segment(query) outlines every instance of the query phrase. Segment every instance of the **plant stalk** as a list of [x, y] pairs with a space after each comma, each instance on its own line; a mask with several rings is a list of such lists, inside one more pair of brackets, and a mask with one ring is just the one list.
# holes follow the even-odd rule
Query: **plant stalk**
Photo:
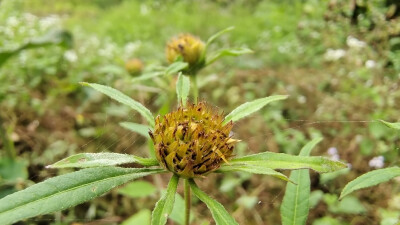
[[197, 82], [197, 77], [194, 73], [193, 75], [190, 75], [190, 77], [192, 88], [191, 88], [193, 93], [194, 103], [197, 104], [198, 100], [199, 92]]
[[16, 158], [15, 147], [14, 149], [14, 144], [12, 141], [9, 137], [7, 132], [3, 125], [3, 121], [0, 115], [0, 137], [3, 143], [3, 147], [6, 151], [7, 155], [10, 159], [14, 159]]
[[189, 225], [190, 220], [190, 216], [191, 200], [191, 195], [189, 181], [188, 179], [184, 179], [184, 190], [185, 208], [185, 221], [184, 223], [185, 225]]

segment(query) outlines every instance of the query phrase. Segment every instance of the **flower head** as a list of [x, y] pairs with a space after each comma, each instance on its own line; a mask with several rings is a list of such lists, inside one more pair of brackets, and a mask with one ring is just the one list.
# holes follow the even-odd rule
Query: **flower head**
[[177, 58], [181, 56], [185, 62], [189, 63], [189, 66], [193, 66], [204, 63], [204, 59], [202, 59], [203, 52], [205, 48], [205, 44], [198, 38], [190, 34], [180, 34], [177, 38], [173, 38], [167, 45], [166, 50], [166, 57], [169, 63], [174, 62]]
[[126, 61], [125, 65], [125, 69], [132, 75], [139, 75], [142, 71], [144, 66], [142, 61], [140, 59], [134, 58], [127, 61]]
[[155, 120], [155, 127], [154, 132], [149, 132], [156, 149], [156, 158], [164, 168], [182, 177], [187, 178], [202, 177], [219, 168], [222, 163], [227, 162], [232, 156], [234, 145], [238, 140], [234, 139], [229, 135], [233, 126], [232, 121], [223, 126], [224, 117], [220, 114], [214, 112], [212, 108], [208, 106], [203, 102], [196, 104], [190, 104], [187, 108], [179, 107], [177, 110], [166, 115], [162, 119], [159, 115]]

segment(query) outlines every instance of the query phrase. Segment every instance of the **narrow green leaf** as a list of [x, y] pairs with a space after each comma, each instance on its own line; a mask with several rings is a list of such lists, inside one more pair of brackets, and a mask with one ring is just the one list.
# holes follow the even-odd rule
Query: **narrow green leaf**
[[171, 213], [174, 205], [175, 195], [179, 179], [179, 177], [178, 176], [174, 174], [171, 179], [168, 185], [167, 190], [167, 191], [158, 202], [157, 202], [152, 214], [152, 219], [151, 224], [154, 225], [165, 225], [167, 221], [168, 217]]
[[264, 166], [268, 168], [275, 169], [312, 169], [320, 173], [331, 172], [348, 167], [345, 163], [328, 159], [323, 157], [313, 156], [309, 157], [303, 156], [298, 156], [290, 155], [282, 153], [264, 152], [233, 159], [229, 162], [232, 164], [240, 164], [244, 163], [247, 164], [251, 164], [259, 166]]
[[176, 90], [177, 94], [178, 102], [182, 103], [183, 106], [186, 106], [187, 100], [189, 95], [190, 87], [190, 81], [189, 77], [186, 76], [181, 73], [179, 73], [178, 78], [176, 85]]
[[230, 48], [228, 49], [223, 49], [218, 51], [208, 58], [207, 57], [206, 65], [209, 65], [213, 63], [217, 60], [223, 57], [228, 56], [238, 56], [240, 55], [253, 53], [254, 52], [250, 49], [246, 48]]
[[149, 131], [153, 130], [150, 127], [146, 125], [129, 122], [122, 122], [118, 124], [125, 128], [129, 130], [139, 134], [147, 138], [150, 138], [149, 133]]
[[286, 99], [289, 96], [285, 95], [274, 95], [276, 96], [271, 96], [255, 100], [250, 102], [247, 102], [241, 105], [235, 109], [225, 117], [224, 124], [229, 123], [227, 122], [232, 121], [234, 122], [239, 120], [259, 110], [266, 105], [272, 102]]
[[216, 33], [209, 38], [208, 39], [206, 43], [206, 45], [205, 49], [207, 49], [212, 42], [222, 35], [233, 30], [235, 28], [232, 26], [227, 28], [226, 28]]
[[140, 103], [127, 96], [121, 92], [113, 88], [103, 85], [92, 83], [80, 82], [82, 85], [89, 86], [102, 93], [119, 102], [128, 106], [137, 111], [148, 121], [152, 128], [155, 125], [154, 118], [151, 112], [145, 107]]
[[140, 164], [144, 166], [155, 166], [159, 165], [157, 159], [144, 158], [132, 155], [115, 153], [80, 153], [75, 155], [70, 156], [55, 163], [46, 167], [47, 168], [80, 168], [97, 167], [112, 166], [125, 164], [130, 163], [136, 163]]
[[185, 62], [184, 62], [179, 61], [175, 62], [168, 66], [168, 68], [166, 68], [165, 73], [166, 75], [175, 74], [185, 69], [189, 66], [189, 64]]
[[161, 76], [165, 73], [161, 72], [152, 72], [150, 73], [146, 73], [141, 75], [141, 76], [133, 78], [133, 79], [130, 81], [135, 82], [151, 79], [155, 77]]
[[207, 205], [208, 209], [209, 208], [216, 223], [216, 225], [238, 225], [238, 224], [235, 220], [225, 209], [220, 203], [210, 197], [198, 188], [194, 181], [190, 178], [189, 182], [191, 189], [196, 196], [198, 198]]
[[163, 169], [142, 169], [130, 168], [108, 167], [103, 167], [99, 168], [90, 168], [52, 178], [40, 183], [34, 185], [26, 189], [7, 196], [0, 200], [0, 224], [11, 224], [23, 219], [58, 211], [63, 210], [84, 202], [88, 201], [105, 193], [113, 188], [137, 178], [149, 175], [163, 172]]
[[357, 190], [377, 185], [384, 182], [388, 181], [393, 178], [400, 176], [400, 167], [389, 167], [391, 168], [387, 168], [375, 170], [371, 171], [360, 176], [355, 179], [347, 184], [342, 191], [340, 197], [340, 199]]
[[393, 129], [400, 130], [400, 122], [394, 123], [387, 122], [383, 120], [378, 120], [388, 127]]
[[219, 172], [233, 172], [231, 171], [240, 172], [246, 172], [256, 174], [260, 174], [273, 176], [280, 179], [287, 181], [289, 181], [288, 177], [285, 175], [270, 168], [261, 165], [248, 164], [245, 163], [241, 164], [223, 164], [219, 170], [216, 171]]
[[[308, 169], [302, 169], [300, 170], [292, 171], [289, 179], [293, 181], [296, 184], [287, 183], [285, 194], [281, 206], [280, 211], [283, 225], [302, 225], [306, 224], [307, 219], [309, 211], [310, 187], [310, 180], [309, 173]], [[311, 151], [323, 138], [315, 138], [304, 146], [300, 152], [299, 156], [309, 156]]]

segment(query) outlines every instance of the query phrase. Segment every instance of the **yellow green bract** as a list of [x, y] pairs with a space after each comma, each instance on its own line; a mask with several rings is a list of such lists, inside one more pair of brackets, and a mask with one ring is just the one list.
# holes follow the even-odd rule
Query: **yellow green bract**
[[187, 62], [191, 66], [202, 63], [200, 61], [205, 47], [204, 43], [198, 38], [192, 35], [188, 34], [182, 34], [176, 38], [174, 38], [167, 44], [166, 53], [166, 57], [169, 63], [173, 62], [180, 56], [182, 55], [183, 61]]
[[154, 132], [149, 132], [155, 146], [157, 159], [164, 168], [184, 178], [189, 178], [202, 177], [219, 168], [222, 163], [227, 162], [232, 156], [234, 145], [238, 140], [231, 138], [230, 133], [233, 126], [232, 121], [223, 126], [224, 117], [220, 114], [214, 112], [212, 108], [203, 102], [196, 104], [189, 104], [186, 108], [180, 107], [175, 111], [168, 114], [162, 117], [158, 116], [155, 120], [155, 127]]

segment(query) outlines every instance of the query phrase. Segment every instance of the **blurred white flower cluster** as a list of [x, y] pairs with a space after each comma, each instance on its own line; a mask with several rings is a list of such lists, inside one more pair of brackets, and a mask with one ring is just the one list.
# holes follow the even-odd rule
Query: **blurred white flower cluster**
[[340, 155], [339, 157], [338, 151], [336, 147], [330, 147], [327, 152], [330, 157], [331, 160], [339, 161], [340, 159]]
[[379, 156], [372, 158], [369, 162], [369, 167], [379, 169], [384, 167], [384, 160], [385, 160], [383, 156]]
[[328, 48], [324, 55], [324, 59], [327, 61], [336, 61], [342, 58], [346, 55], [346, 51], [342, 49], [332, 49]]

